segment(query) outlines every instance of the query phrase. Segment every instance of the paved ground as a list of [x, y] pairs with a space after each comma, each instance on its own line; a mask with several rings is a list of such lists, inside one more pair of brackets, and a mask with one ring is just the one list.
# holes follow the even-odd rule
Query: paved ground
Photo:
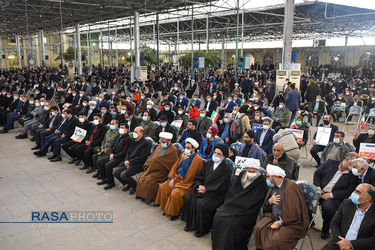
[[[211, 249], [210, 237], [206, 236], [198, 239], [191, 233], [183, 232], [184, 225], [182, 221], [169, 221], [166, 217], [162, 216], [160, 208], [150, 207], [127, 193], [122, 192], [119, 187], [106, 191], [96, 185], [96, 181], [74, 166], [68, 165], [65, 157], [61, 163], [50, 163], [45, 157], [41, 158], [34, 157], [30, 148], [36, 145], [27, 139], [23, 140], [14, 139], [17, 129], [0, 136], [0, 222], [31, 221], [31, 211], [43, 211], [47, 210], [60, 211], [90, 211], [99, 210], [114, 211], [114, 224], [74, 224], [75, 228], [62, 229], [58, 228], [33, 228], [31, 224], [0, 224], [0, 249], [143, 249]], [[315, 168], [310, 166], [310, 156], [307, 160], [302, 160], [302, 167], [299, 179], [311, 181]], [[315, 249], [320, 249], [327, 241], [320, 240], [320, 232], [314, 228], [310, 230]], [[322, 220], [318, 216], [316, 228], [320, 229]], [[353, 132], [352, 130], [345, 140], [351, 142]], [[249, 244], [249, 249], [255, 249], [252, 240]], [[311, 249], [308, 243], [303, 249]], [[343, 124], [338, 124], [341, 128]]]

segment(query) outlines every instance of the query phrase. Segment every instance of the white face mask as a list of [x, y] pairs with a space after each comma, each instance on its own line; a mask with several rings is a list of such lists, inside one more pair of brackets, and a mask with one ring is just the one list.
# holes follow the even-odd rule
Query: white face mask
[[79, 121], [80, 123], [84, 123], [85, 119], [83, 118], [79, 118]]
[[353, 175], [357, 176], [361, 176], [361, 174], [358, 170], [358, 169], [355, 168], [351, 168], [353, 169], [351, 170], [353, 174]]
[[152, 105], [147, 105], [147, 109], [151, 109], [152, 107]]
[[82, 103], [82, 104], [84, 107], [87, 106], [87, 103]]
[[339, 144], [340, 142], [340, 138], [334, 138], [333, 141], [334, 143]]
[[40, 105], [43, 106], [46, 104], [44, 102], [40, 102]]
[[261, 118], [258, 116], [253, 117], [256, 119], [254, 120], [259, 120]]
[[209, 140], [212, 136], [211, 133], [207, 132], [206, 136]]
[[368, 134], [370, 135], [374, 135], [375, 133], [375, 131], [373, 130], [368, 130]]
[[184, 153], [188, 156], [192, 155], [191, 154], [191, 151], [190, 150], [185, 148], [184, 151]]
[[96, 126], [99, 125], [99, 120], [93, 120], [93, 124]]
[[125, 133], [125, 129], [121, 128], [119, 130], [119, 134], [121, 135]]
[[121, 110], [121, 114], [125, 114], [126, 112], [126, 110]]
[[280, 104], [279, 107], [279, 109], [282, 109], [283, 107], [284, 106]]
[[263, 125], [263, 129], [265, 130], [269, 129], [269, 126], [267, 125]]
[[182, 115], [183, 113], [184, 112], [180, 110], [179, 109], [178, 114]]
[[247, 175], [248, 179], [252, 180], [253, 179], [257, 176], [257, 173], [256, 172], [252, 173], [254, 172], [247, 172]]
[[35, 106], [38, 107], [41, 105], [39, 103], [35, 103]]
[[201, 119], [202, 118], [205, 117], [205, 114], [200, 114]]

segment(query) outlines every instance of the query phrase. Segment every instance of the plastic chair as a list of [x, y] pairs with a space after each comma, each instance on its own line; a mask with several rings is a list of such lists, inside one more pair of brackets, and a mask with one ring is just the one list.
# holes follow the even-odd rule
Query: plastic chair
[[184, 152], [184, 147], [181, 147], [183, 146], [179, 143], [173, 143], [173, 144], [177, 149], [178, 150], [180, 155]]
[[368, 123], [369, 119], [375, 119], [375, 108], [373, 108], [369, 110], [369, 113], [366, 119], [365, 124], [366, 125], [372, 125], [372, 123]]
[[296, 162], [296, 160], [292, 158], [294, 165], [294, 167], [292, 173], [292, 179], [296, 181], [297, 181], [299, 176], [300, 166], [298, 162], [297, 160]]
[[355, 145], [350, 144], [349, 142], [345, 142], [345, 144], [350, 150], [350, 152], [355, 152], [356, 150], [357, 149], [353, 146]]
[[225, 158], [224, 161], [228, 166], [232, 167], [231, 180], [232, 184], [233, 183], [236, 171], [236, 167], [234, 162], [230, 159], [229, 158]]
[[267, 177], [267, 171], [262, 167], [260, 167], [258, 171], [260, 174], [266, 177]]
[[[348, 116], [346, 118], [344, 125], [343, 131], [345, 131], [345, 129], [346, 125], [351, 124], [357, 124], [356, 130], [354, 131], [357, 131], [359, 126], [363, 110], [361, 107], [357, 106], [351, 106], [349, 110]], [[355, 117], [353, 116], [358, 116], [358, 118], [357, 122], [348, 121], [348, 119], [350, 116]]]
[[[301, 189], [304, 196], [307, 207], [309, 212], [312, 216], [309, 226], [309, 229], [311, 228], [313, 224], [317, 214], [318, 203], [320, 195], [320, 192], [318, 188], [311, 183], [307, 181], [303, 180], [304, 181], [297, 181], [297, 184]], [[303, 240], [302, 241], [300, 248], [296, 249], [302, 250], [306, 237], [307, 236], [308, 237], [310, 241], [311, 249], [314, 249], [313, 244], [311, 238], [309, 234], [309, 230], [308, 231]]]
[[150, 137], [145, 137], [145, 138], [149, 144], [151, 148], [150, 152], [151, 154], [154, 148], [155, 144], [154, 140]]

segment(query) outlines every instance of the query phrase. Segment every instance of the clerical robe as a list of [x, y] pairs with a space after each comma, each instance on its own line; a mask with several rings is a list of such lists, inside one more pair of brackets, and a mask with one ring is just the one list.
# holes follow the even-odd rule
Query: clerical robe
[[[176, 147], [171, 144], [167, 149], [163, 149], [160, 145], [156, 148], [147, 160], [143, 166], [144, 170], [143, 174], [138, 178], [137, 186], [136, 191], [136, 196], [146, 199], [151, 200], [155, 200], [158, 190], [160, 182], [165, 181], [168, 177], [169, 172], [174, 163], [176, 162], [179, 156], [179, 152]], [[163, 150], [165, 150], [164, 154], [160, 155]]]
[[[226, 193], [230, 186], [231, 182], [232, 168], [223, 161], [217, 165], [216, 169], [214, 170], [215, 163], [212, 160], [205, 163], [202, 169], [198, 174], [194, 182], [195, 184], [193, 189], [189, 193], [185, 199], [182, 211], [182, 220], [186, 222], [186, 227], [190, 230], [195, 230], [198, 232], [205, 234], [209, 232], [212, 226], [213, 218], [217, 208], [223, 203]], [[197, 192], [199, 185], [205, 186], [206, 191], [203, 195]]]
[[[256, 225], [254, 229], [254, 239], [256, 247], [266, 250], [278, 250], [293, 249], [297, 244], [299, 239], [303, 238], [307, 232], [309, 224], [309, 218], [308, 211], [304, 196], [299, 186], [293, 181], [284, 178], [282, 186], [283, 190], [281, 197], [281, 205], [282, 203], [281, 212], [282, 226], [276, 230], [272, 229], [268, 226], [281, 218], [275, 218], [274, 214], [278, 211], [274, 209], [268, 204], [269, 198], [277, 191], [277, 187], [269, 188], [263, 207], [263, 218]], [[271, 210], [266, 208], [271, 207]]]
[[242, 181], [247, 174], [247, 170], [241, 172], [239, 176], [231, 186], [228, 191], [223, 205], [219, 207], [214, 217], [211, 237], [212, 239], [212, 247], [214, 250], [221, 249], [225, 250], [230, 249], [248, 249], [247, 246], [249, 241], [260, 210], [264, 201], [267, 191], [267, 186], [265, 177], [259, 174], [251, 183], [244, 187]]
[[[182, 161], [182, 155], [172, 167], [169, 173], [167, 181], [160, 185], [156, 199], [154, 204], [160, 204], [161, 208], [164, 212], [166, 216], [178, 216], [180, 213], [182, 206], [183, 208], [184, 199], [187, 195], [193, 186], [195, 177], [202, 168], [203, 164], [203, 160], [198, 154], [194, 153], [188, 158]], [[172, 178], [175, 184], [173, 189], [170, 188], [169, 184]]]

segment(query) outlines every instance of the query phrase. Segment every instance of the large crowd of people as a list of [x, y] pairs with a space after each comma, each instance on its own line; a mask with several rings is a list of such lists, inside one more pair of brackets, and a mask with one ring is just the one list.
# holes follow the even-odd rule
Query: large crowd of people
[[[302, 76], [300, 84], [285, 81], [282, 91], [277, 92], [274, 75], [263, 71], [242, 71], [238, 78], [229, 70], [222, 73], [212, 70], [192, 80], [187, 72], [164, 68], [160, 72], [149, 71], [147, 80], [137, 79], [131, 83], [129, 70], [125, 67], [99, 67], [84, 68], [84, 74], [70, 78], [65, 70], [53, 68], [0, 69], [0, 76], [0, 134], [10, 133], [19, 122], [21, 129], [14, 138], [20, 140], [29, 139], [36, 143], [32, 148], [36, 157], [47, 157], [50, 162], [61, 162], [66, 154], [69, 164], [73, 164], [93, 177], [107, 190], [115, 188], [117, 180], [125, 191], [153, 207], [160, 207], [163, 215], [173, 220], [180, 218], [186, 223], [185, 232], [193, 231], [196, 238], [211, 233], [213, 249], [246, 249], [252, 234], [257, 249], [293, 249], [308, 230], [312, 216], [307, 206], [303, 192], [297, 184], [301, 150], [312, 140], [311, 155], [317, 163], [313, 183], [320, 192], [320, 203], [323, 221], [321, 237], [327, 240], [330, 228], [333, 238], [324, 249], [372, 249], [375, 244], [374, 224], [375, 172], [366, 160], [358, 156], [361, 143], [375, 143], [375, 125], [370, 125], [365, 133], [355, 134], [352, 142], [345, 142], [345, 133], [332, 123], [343, 117], [350, 122], [352, 106], [361, 107], [366, 115], [375, 107], [375, 81], [359, 74], [331, 78], [327, 76], [321, 81], [313, 76]], [[325, 145], [316, 133], [310, 138], [309, 132], [314, 123], [317, 127], [331, 128]], [[298, 137], [295, 131], [303, 131], [303, 137]], [[236, 166], [236, 157], [243, 160]]]

